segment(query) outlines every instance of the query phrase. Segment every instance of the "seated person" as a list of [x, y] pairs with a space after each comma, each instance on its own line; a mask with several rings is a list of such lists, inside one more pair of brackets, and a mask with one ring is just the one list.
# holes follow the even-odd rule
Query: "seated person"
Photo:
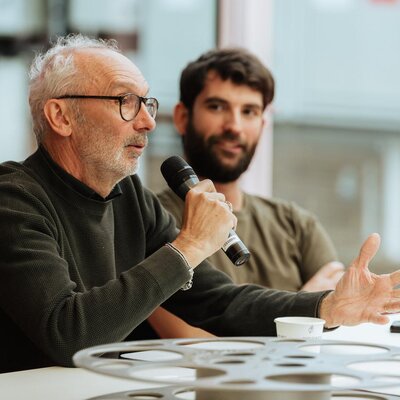
[[[233, 206], [234, 213], [237, 218], [237, 233], [250, 250], [251, 256], [248, 262], [239, 268], [234, 265], [223, 251], [219, 250], [208, 259], [213, 265], [230, 276], [235, 283], [254, 283], [272, 288], [294, 291], [302, 290], [311, 291], [333, 289], [343, 273], [345, 267], [339, 262], [332, 243], [326, 232], [315, 216], [293, 203], [277, 199], [266, 199], [243, 192], [240, 187], [240, 177], [247, 169], [253, 157], [265, 123], [263, 114], [266, 107], [272, 102], [274, 94], [274, 80], [269, 70], [253, 55], [242, 49], [218, 49], [207, 52], [191, 63], [182, 71], [180, 83], [180, 101], [174, 109], [174, 123], [182, 139], [185, 157], [200, 178], [207, 178], [212, 180], [216, 188]], [[182, 321], [161, 319], [161, 312], [167, 319], [167, 313], [158, 310], [150, 319], [154, 328], [164, 337], [198, 336], [200, 331], [187, 329], [184, 335], [181, 330], [184, 326]], [[157, 195], [164, 207], [173, 214], [179, 227], [182, 222], [184, 203], [171, 189], [167, 189]]]

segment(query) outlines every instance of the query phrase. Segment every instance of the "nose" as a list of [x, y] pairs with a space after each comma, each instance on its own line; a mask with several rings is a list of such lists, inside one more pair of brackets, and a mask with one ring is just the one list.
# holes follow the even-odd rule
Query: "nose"
[[156, 122], [154, 118], [150, 115], [144, 103], [141, 103], [141, 105], [138, 113], [134, 119], [133, 120], [133, 125], [135, 130], [139, 132], [143, 132], [148, 133], [154, 130], [156, 126]]
[[239, 135], [242, 131], [243, 126], [242, 125], [242, 117], [240, 111], [241, 110], [230, 110], [230, 111], [226, 113], [224, 123], [224, 130], [229, 131], [235, 134]]

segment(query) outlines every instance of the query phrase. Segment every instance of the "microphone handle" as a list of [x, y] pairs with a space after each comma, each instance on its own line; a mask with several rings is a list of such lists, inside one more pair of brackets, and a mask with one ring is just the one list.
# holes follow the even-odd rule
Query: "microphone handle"
[[222, 249], [233, 263], [235, 266], [239, 266], [245, 263], [250, 257], [250, 252], [232, 228], [229, 233], [228, 239], [222, 247]]
[[[241, 240], [233, 229], [231, 229], [227, 240], [222, 247], [222, 249], [235, 266], [239, 266], [245, 263], [250, 257], [250, 253], [246, 246]], [[190, 175], [176, 190], [176, 194], [184, 200], [187, 192], [195, 185], [199, 182], [197, 175]]]

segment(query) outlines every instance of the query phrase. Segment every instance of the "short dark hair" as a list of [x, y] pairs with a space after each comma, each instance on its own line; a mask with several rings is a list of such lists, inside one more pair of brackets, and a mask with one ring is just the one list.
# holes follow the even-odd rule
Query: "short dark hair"
[[216, 71], [219, 76], [224, 80], [230, 80], [236, 84], [242, 84], [251, 87], [262, 94], [264, 108], [268, 106], [272, 101], [274, 96], [274, 79], [271, 73], [256, 56], [244, 49], [238, 48], [226, 48], [222, 49], [213, 49], [203, 54], [196, 60], [189, 63], [181, 73], [180, 86], [180, 101], [191, 111], [195, 100], [204, 87], [207, 75], [209, 71]]

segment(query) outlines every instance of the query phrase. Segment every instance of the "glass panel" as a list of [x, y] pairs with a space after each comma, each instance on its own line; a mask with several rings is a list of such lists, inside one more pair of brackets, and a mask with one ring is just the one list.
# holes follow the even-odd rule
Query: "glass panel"
[[295, 0], [275, 0], [275, 40], [274, 71], [277, 82], [277, 94], [275, 103], [274, 148], [274, 174], [273, 178], [274, 196], [290, 199], [317, 214], [332, 237], [342, 261], [348, 263], [355, 257], [361, 243], [369, 233], [376, 231], [382, 234], [382, 246], [372, 268], [378, 272], [393, 270], [400, 259], [400, 247], [397, 239], [400, 234], [400, 135], [400, 83], [398, 76], [400, 65], [400, 53], [394, 50], [400, 47], [399, 2], [343, 0], [338, 1], [310, 0], [301, 3]]

